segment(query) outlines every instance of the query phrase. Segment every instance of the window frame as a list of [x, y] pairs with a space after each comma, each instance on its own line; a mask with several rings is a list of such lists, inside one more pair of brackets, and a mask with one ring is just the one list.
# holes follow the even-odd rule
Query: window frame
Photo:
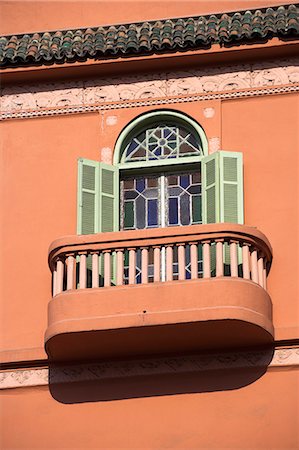
[[[123, 129], [118, 138], [115, 145], [113, 160], [113, 165], [118, 167], [120, 171], [127, 170], [137, 169], [158, 168], [163, 167], [164, 171], [168, 169], [163, 166], [170, 166], [200, 163], [201, 159], [208, 155], [208, 142], [204, 131], [200, 125], [193, 119], [187, 115], [176, 111], [166, 110], [160, 110], [143, 114], [134, 119]], [[183, 156], [175, 158], [170, 158], [145, 161], [123, 162], [124, 156], [124, 151], [129, 141], [137, 134], [143, 130], [163, 121], [173, 122], [173, 125], [181, 125], [191, 129], [194, 134], [198, 137], [202, 145], [202, 155], [188, 156]]]

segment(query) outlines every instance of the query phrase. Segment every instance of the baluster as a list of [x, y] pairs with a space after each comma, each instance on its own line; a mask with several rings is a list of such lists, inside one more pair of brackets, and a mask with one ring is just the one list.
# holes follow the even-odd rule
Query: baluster
[[171, 245], [167, 245], [169, 246], [166, 246], [166, 281], [173, 281], [173, 248]]
[[147, 284], [148, 282], [148, 248], [142, 248], [141, 251], [141, 283], [143, 284]]
[[159, 282], [160, 280], [160, 272], [161, 268], [160, 255], [160, 247], [156, 246], [155, 248], [154, 246], [154, 282]]
[[55, 269], [53, 271], [53, 280], [52, 278], [53, 286], [53, 293], [52, 295], [53, 297], [56, 296], [57, 292], [57, 265], [55, 262]]
[[110, 287], [111, 283], [111, 256], [110, 251], [104, 251], [104, 287]]
[[229, 246], [230, 244], [230, 265], [231, 277], [237, 277], [238, 275], [238, 264], [237, 247], [237, 243], [234, 241], [230, 241]]
[[216, 240], [216, 277], [220, 277], [223, 276], [224, 271], [223, 264], [223, 241], [219, 240]]
[[58, 294], [62, 292], [63, 291], [63, 287], [64, 269], [64, 265], [62, 261], [63, 260], [58, 259], [57, 264], [57, 289], [56, 293]]
[[99, 257], [98, 253], [93, 253], [92, 256], [92, 288], [98, 288], [99, 286]]
[[136, 268], [136, 253], [135, 249], [129, 249], [129, 284], [135, 284]]
[[257, 251], [255, 250], [254, 249], [251, 253], [251, 278], [254, 282], [258, 283], [258, 273], [257, 256]]
[[263, 257], [259, 257], [258, 260], [258, 282], [261, 287], [264, 287], [264, 274], [263, 272], [264, 268], [264, 264]]
[[197, 244], [193, 243], [190, 243], [190, 253], [191, 271], [191, 279], [197, 279], [198, 277], [198, 251]]
[[124, 254], [123, 250], [117, 250], [117, 256], [116, 271], [117, 275], [116, 280], [116, 284], [118, 285], [122, 285], [123, 283], [124, 265]]
[[266, 263], [266, 259], [264, 259], [263, 264], [263, 272], [264, 286], [265, 291], [267, 288], [267, 274]]
[[67, 290], [70, 290], [74, 288], [74, 283], [75, 265], [75, 260], [74, 255], [69, 255], [67, 259]]
[[80, 255], [79, 270], [79, 289], [85, 289], [86, 287], [86, 254], [81, 253]]
[[242, 257], [243, 263], [242, 261], [243, 267], [243, 278], [246, 279], [250, 279], [250, 262], [249, 251], [249, 247], [247, 244], [243, 243], [242, 250]]
[[178, 247], [178, 268], [179, 272], [178, 279], [181, 280], [185, 280], [186, 265], [185, 260], [185, 248], [184, 244], [179, 244]]
[[210, 278], [211, 276], [211, 272], [210, 253], [210, 242], [203, 242], [203, 277], [206, 278]]

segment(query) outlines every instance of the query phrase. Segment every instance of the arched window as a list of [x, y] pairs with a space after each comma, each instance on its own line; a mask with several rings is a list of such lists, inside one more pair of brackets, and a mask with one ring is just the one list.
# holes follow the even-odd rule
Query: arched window
[[176, 112], [168, 111], [145, 114], [128, 125], [120, 136], [116, 146], [115, 162], [120, 168], [120, 230], [198, 224], [202, 222], [201, 181], [201, 167], [200, 162], [207, 150], [207, 141], [204, 133], [197, 123], [188, 117]]
[[78, 234], [89, 234], [101, 232], [169, 226], [188, 225], [203, 223], [228, 222], [243, 223], [243, 205], [242, 154], [233, 152], [217, 152], [208, 156], [208, 145], [206, 136], [199, 124], [188, 116], [175, 111], [161, 110], [144, 114], [130, 122], [120, 134], [115, 145], [113, 165], [83, 159], [79, 159], [78, 180]]

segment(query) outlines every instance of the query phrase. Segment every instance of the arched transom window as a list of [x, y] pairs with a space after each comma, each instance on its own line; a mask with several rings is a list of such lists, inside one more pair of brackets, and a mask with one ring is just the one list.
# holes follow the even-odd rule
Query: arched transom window
[[189, 130], [185, 127], [181, 125], [174, 125], [170, 123], [160, 123], [139, 132], [127, 144], [122, 157], [122, 162], [127, 163], [131, 161], [146, 161], [168, 159], [168, 160], [180, 158], [188, 156], [203, 156], [202, 144], [200, 139], [196, 135], [194, 131]]

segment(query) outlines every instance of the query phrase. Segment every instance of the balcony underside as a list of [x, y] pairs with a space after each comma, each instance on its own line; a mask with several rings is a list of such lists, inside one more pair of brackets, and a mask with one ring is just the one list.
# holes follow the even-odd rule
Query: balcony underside
[[69, 290], [58, 295], [49, 302], [49, 324], [45, 337], [45, 346], [50, 359], [56, 361], [87, 360], [145, 355], [201, 351], [268, 345], [273, 341], [272, 308], [270, 297], [264, 289], [252, 281], [229, 277], [190, 280], [127, 286], [122, 286], [94, 289]]

